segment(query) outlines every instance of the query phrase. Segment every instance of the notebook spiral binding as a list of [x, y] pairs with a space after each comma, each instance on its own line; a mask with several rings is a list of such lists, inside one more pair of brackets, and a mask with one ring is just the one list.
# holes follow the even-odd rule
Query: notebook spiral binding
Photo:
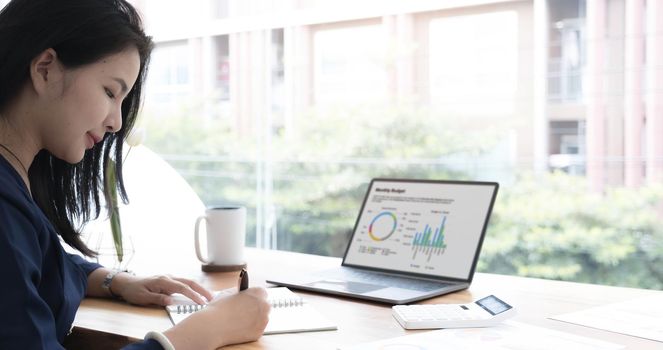
[[275, 308], [290, 307], [296, 306], [300, 306], [304, 305], [304, 299], [300, 297], [296, 298], [280, 299], [272, 299], [268, 300], [268, 301], [274, 309]]
[[208, 305], [177, 305], [175, 310], [174, 306], [169, 307], [172, 311], [170, 312], [174, 311], [178, 314], [184, 314], [193, 313], [201, 310], [207, 306]]
[[[304, 299], [300, 297], [296, 298], [278, 299], [273, 299], [267, 300], [273, 308], [282, 308], [300, 306], [304, 305]], [[193, 305], [181, 304], [179, 305], [171, 305], [167, 307], [170, 312], [174, 312], [178, 314], [187, 314], [194, 313], [203, 309], [208, 305]]]

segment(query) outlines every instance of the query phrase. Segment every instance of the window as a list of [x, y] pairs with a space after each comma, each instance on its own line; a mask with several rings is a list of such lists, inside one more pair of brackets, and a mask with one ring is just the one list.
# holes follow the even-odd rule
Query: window
[[585, 161], [585, 123], [576, 121], [558, 121], [550, 123], [550, 167], [554, 170], [559, 170], [574, 175], [584, 175], [586, 170], [584, 165]]
[[321, 30], [315, 33], [314, 40], [314, 61], [315, 101], [317, 105], [344, 104], [356, 104], [369, 100], [384, 99], [385, 94], [386, 78], [384, 62], [385, 38], [379, 25], [363, 26], [363, 25], [340, 29]]
[[152, 56], [152, 62], [149, 68], [151, 73], [148, 76], [147, 86], [149, 97], [146, 99], [150, 105], [159, 106], [168, 105], [182, 98], [187, 98], [192, 94], [191, 73], [191, 66], [189, 56], [189, 48], [187, 42], [176, 42], [172, 43], [160, 43], [154, 50]]
[[512, 114], [515, 109], [519, 60], [518, 53], [518, 17], [514, 11], [504, 11], [465, 16], [454, 16], [431, 20], [429, 45], [430, 49], [430, 79], [431, 101], [437, 109], [447, 113], [463, 116], [474, 114], [501, 116]]
[[[655, 33], [663, 32], [663, 18], [645, 8], [641, 19], [617, 5], [600, 8], [603, 3], [580, 0], [547, 1], [546, 16], [536, 16], [533, 2], [442, 2], [420, 6], [404, 0], [386, 10], [369, 1], [333, 3], [318, 1], [293, 2], [277, 7], [270, 1], [181, 3], [176, 9], [184, 24], [172, 27], [168, 13], [151, 1], [141, 1], [150, 33], [157, 39], [141, 123], [149, 130], [146, 143], [183, 174], [206, 204], [243, 204], [249, 208], [249, 245], [335, 256], [342, 256], [368, 181], [374, 177], [404, 177], [489, 180], [501, 182], [500, 191], [478, 266], [481, 271], [625, 286], [663, 289], [663, 188], [662, 92], [656, 87], [663, 83], [663, 56], [650, 48], [658, 45]], [[640, 34], [626, 34], [626, 17], [648, 29]]]

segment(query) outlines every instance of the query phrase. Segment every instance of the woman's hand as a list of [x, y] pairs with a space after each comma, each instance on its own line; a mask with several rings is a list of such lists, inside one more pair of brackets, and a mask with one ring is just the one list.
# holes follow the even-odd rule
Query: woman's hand
[[227, 345], [255, 341], [261, 336], [267, 324], [270, 307], [266, 300], [267, 292], [262, 288], [250, 288], [231, 296], [221, 298], [209, 304], [206, 308], [191, 315], [174, 327], [164, 332], [175, 348], [179, 350], [196, 349], [214, 349]]
[[176, 293], [182, 294], [199, 304], [204, 304], [207, 302], [201, 297], [205, 297], [208, 300], [212, 300], [212, 296], [211, 292], [194, 281], [188, 279], [172, 277], [163, 275], [144, 278], [134, 276], [124, 273], [117, 274], [111, 284], [110, 288], [113, 293], [121, 297], [128, 302], [137, 305], [148, 305], [152, 304], [164, 306], [171, 303], [171, 294]]

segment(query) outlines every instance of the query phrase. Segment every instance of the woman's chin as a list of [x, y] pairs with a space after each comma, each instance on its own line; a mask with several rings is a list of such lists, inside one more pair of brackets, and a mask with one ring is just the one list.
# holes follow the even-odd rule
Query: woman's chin
[[59, 155], [57, 154], [53, 154], [55, 157], [72, 165], [74, 165], [80, 163], [84, 158], [85, 154], [88, 150], [84, 150], [81, 152], [69, 152], [66, 154]]

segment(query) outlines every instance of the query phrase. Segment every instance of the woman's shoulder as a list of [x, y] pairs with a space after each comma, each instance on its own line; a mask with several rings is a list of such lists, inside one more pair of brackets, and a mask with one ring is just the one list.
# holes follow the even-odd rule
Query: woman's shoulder
[[26, 256], [36, 259], [43, 255], [43, 249], [48, 246], [51, 238], [48, 228], [42, 217], [40, 209], [31, 198], [18, 174], [13, 172], [13, 168], [8, 169], [6, 161], [0, 157], [0, 224], [0, 254], [7, 252], [7, 249], [21, 249]]
[[21, 190], [25, 188], [23, 181], [19, 175], [9, 162], [0, 154], [0, 193], [5, 194], [18, 194], [22, 192]]
[[[9, 214], [17, 214], [16, 211], [29, 218], [33, 218], [35, 214], [35, 206], [25, 188], [23, 181], [10, 164], [5, 159], [0, 156], [0, 216], [14, 216]], [[1, 221], [12, 219], [9, 217], [5, 217]]]

